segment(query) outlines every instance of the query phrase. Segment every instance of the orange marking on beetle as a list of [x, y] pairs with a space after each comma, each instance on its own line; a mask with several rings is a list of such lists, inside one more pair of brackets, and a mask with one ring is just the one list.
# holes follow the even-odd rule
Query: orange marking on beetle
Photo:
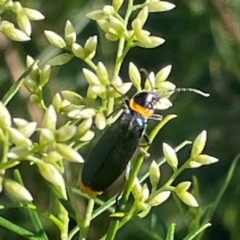
[[104, 192], [102, 191], [98, 191], [91, 189], [91, 187], [85, 185], [81, 180], [82, 179], [79, 179], [77, 184], [80, 188], [80, 189], [83, 193], [87, 194], [92, 197], [97, 197], [95, 196], [100, 195]]
[[152, 116], [154, 114], [154, 110], [153, 109], [145, 108], [142, 106], [134, 102], [134, 99], [131, 99], [129, 103], [130, 108], [135, 111], [139, 113], [145, 117], [147, 118]]

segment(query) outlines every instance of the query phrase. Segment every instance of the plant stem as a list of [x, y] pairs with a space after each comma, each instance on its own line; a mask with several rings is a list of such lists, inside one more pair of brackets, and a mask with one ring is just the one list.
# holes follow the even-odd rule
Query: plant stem
[[[68, 238], [68, 227], [69, 221], [68, 212], [59, 200], [59, 218], [62, 223], [62, 228], [60, 228], [61, 234], [61, 240], [67, 240]], [[66, 190], [65, 188], [61, 188], [61, 191], [60, 189], [63, 198], [66, 200], [67, 200], [67, 195]]]
[[80, 233], [79, 240], [86, 240], [87, 238], [88, 230], [90, 225], [92, 214], [94, 207], [94, 203], [95, 203], [93, 198], [91, 198], [90, 200], [89, 198], [88, 205], [86, 211], [85, 216], [82, 223], [80, 227], [80, 231], [81, 231]]
[[19, 89], [22, 85], [26, 77], [30, 75], [31, 71], [32, 72], [36, 65], [37, 64], [40, 62], [38, 60], [34, 62], [22, 75], [11, 87], [8, 91], [4, 96], [2, 100], [2, 103], [5, 105], [7, 105], [9, 102], [15, 95], [18, 91]]

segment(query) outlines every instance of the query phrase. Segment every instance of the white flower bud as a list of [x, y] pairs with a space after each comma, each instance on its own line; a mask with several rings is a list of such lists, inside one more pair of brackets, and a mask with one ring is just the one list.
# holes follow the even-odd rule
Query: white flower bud
[[28, 147], [32, 145], [32, 144], [31, 140], [27, 138], [18, 130], [14, 128], [9, 128], [9, 135], [11, 142], [12, 142], [17, 146]]
[[177, 169], [178, 165], [178, 159], [176, 155], [175, 150], [167, 144], [165, 143], [163, 143], [163, 152], [167, 162], [173, 169]]
[[160, 193], [154, 197], [150, 200], [148, 202], [150, 206], [157, 206], [163, 203], [164, 202], [170, 197], [171, 191], [164, 191]]
[[129, 67], [129, 71], [128, 71], [130, 79], [133, 84], [137, 89], [139, 92], [141, 89], [141, 76], [139, 71], [137, 67], [131, 62], [130, 61]]
[[81, 163], [84, 162], [84, 161], [81, 155], [75, 150], [71, 147], [65, 144], [58, 143], [57, 145], [56, 143], [56, 151], [64, 157], [66, 161], [67, 160], [73, 162]]
[[71, 45], [76, 42], [76, 33], [74, 28], [72, 24], [68, 19], [65, 26], [65, 38], [69, 46], [70, 45]]
[[12, 123], [11, 122], [11, 116], [8, 110], [1, 101], [0, 104], [0, 126], [2, 129], [6, 129], [10, 127]]
[[47, 128], [53, 131], [56, 129], [57, 117], [54, 107], [51, 104], [46, 111], [42, 121], [42, 126], [43, 128]]
[[29, 20], [34, 21], [43, 20], [45, 18], [43, 14], [37, 10], [29, 8], [23, 8], [23, 10], [27, 16]]
[[50, 43], [51, 44], [54, 46], [59, 47], [57, 48], [62, 48], [66, 47], [66, 44], [63, 38], [54, 32], [52, 31], [45, 30], [44, 32], [47, 39]]
[[14, 197], [20, 200], [25, 201], [32, 201], [33, 199], [33, 198], [29, 191], [23, 186], [17, 182], [10, 179], [4, 179], [3, 184], [5, 188], [8, 192], [10, 194]]
[[82, 70], [84, 75], [86, 79], [90, 86], [91, 85], [99, 85], [101, 84], [97, 76], [91, 71], [85, 68], [83, 68], [83, 70]]
[[24, 12], [23, 10], [21, 11], [17, 14], [17, 22], [20, 29], [29, 36], [31, 35], [31, 30], [32, 32], [31, 25], [31, 24], [27, 16]]
[[54, 185], [63, 188], [65, 188], [65, 183], [63, 178], [61, 174], [56, 168], [55, 166], [49, 163], [44, 162], [42, 163], [37, 164], [40, 174], [48, 181]]
[[[205, 130], [201, 132], [196, 138], [193, 143], [192, 149], [191, 152], [191, 158], [193, 158], [197, 156], [202, 153], [202, 152], [204, 149], [206, 143], [207, 137], [207, 133]], [[195, 159], [194, 160], [195, 162]]]
[[57, 142], [65, 142], [73, 138], [76, 132], [76, 126], [72, 125], [65, 125], [59, 128], [59, 129], [55, 131], [55, 138]]

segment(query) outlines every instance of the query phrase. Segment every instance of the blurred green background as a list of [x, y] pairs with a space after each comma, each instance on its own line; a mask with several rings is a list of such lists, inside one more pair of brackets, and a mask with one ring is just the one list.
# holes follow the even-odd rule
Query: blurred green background
[[[177, 7], [169, 12], [151, 14], [145, 26], [154, 35], [158, 35], [166, 39], [166, 43], [155, 49], [134, 48], [128, 55], [121, 71], [122, 79], [128, 79], [128, 65], [130, 61], [140, 68], [156, 72], [164, 66], [171, 64], [173, 68], [169, 79], [179, 87], [192, 87], [201, 89], [211, 94], [210, 98], [206, 98], [190, 93], [182, 93], [176, 94], [172, 97], [174, 106], [161, 114], [176, 113], [178, 117], [166, 126], [161, 132], [151, 147], [151, 157], [156, 159], [162, 155], [161, 148], [162, 142], [166, 142], [174, 146], [187, 139], [192, 140], [204, 129], [208, 131], [208, 141], [205, 152], [220, 159], [219, 163], [197, 169], [186, 171], [179, 180], [190, 180], [194, 174], [199, 180], [201, 198], [200, 203], [202, 209], [207, 208], [215, 199], [218, 192], [222, 186], [227, 172], [235, 156], [239, 153], [240, 145], [240, 21], [240, 0], [171, 0]], [[32, 41], [24, 43], [17, 43], [11, 42], [0, 33], [0, 98], [8, 90], [14, 80], [18, 79], [24, 70], [26, 55], [40, 59], [45, 63], [48, 59], [57, 54], [58, 50], [50, 46], [43, 34], [43, 30], [52, 30], [62, 35], [66, 20], [69, 19], [75, 27], [78, 34], [78, 43], [83, 44], [89, 36], [98, 35], [99, 39], [98, 52], [95, 60], [104, 62], [110, 70], [113, 66], [116, 47], [114, 43], [110, 43], [106, 41], [94, 22], [86, 18], [85, 14], [91, 10], [98, 9], [111, 1], [95, 0], [53, 0], [44, 1], [22, 0], [22, 5], [40, 10], [45, 16], [45, 20], [33, 23], [33, 32]], [[202, 239], [211, 240], [235, 240], [240, 239], [240, 173], [239, 165], [227, 190], [211, 221], [212, 225], [206, 232]], [[186, 232], [186, 226], [191, 224], [190, 219], [191, 211], [187, 214], [187, 207], [183, 206], [183, 211], [179, 211], [178, 207], [170, 202], [154, 209], [148, 218], [128, 224], [124, 229], [120, 231], [117, 239], [150, 239], [144, 229], [154, 225], [153, 231], [163, 234], [172, 221], [177, 223], [177, 239], [182, 239]], [[45, 95], [48, 104], [56, 92], [66, 89], [74, 90], [84, 95], [87, 86], [81, 72], [82, 67], [87, 66], [78, 59], [74, 59], [66, 65], [54, 68], [50, 83], [46, 86]], [[51, 194], [46, 193], [46, 184], [36, 173], [36, 169], [26, 164], [22, 164], [20, 169], [26, 184], [32, 193], [38, 204], [49, 208], [51, 204]], [[42, 116], [40, 110], [28, 102], [28, 93], [22, 89], [18, 95], [10, 102], [9, 107], [13, 117], [22, 117], [39, 121]], [[1, 211], [1, 215], [28, 228], [28, 215], [21, 209]], [[92, 239], [97, 239], [107, 226], [109, 219], [107, 214], [95, 221], [91, 233]], [[0, 239], [23, 239], [0, 227]], [[46, 220], [50, 239], [57, 239], [58, 231]], [[183, 161], [188, 155], [191, 147], [187, 148], [178, 154]], [[7, 202], [9, 198], [1, 192], [0, 202]], [[9, 14], [6, 18], [14, 20], [13, 16]], [[155, 124], [150, 122], [149, 129]], [[11, 177], [11, 170], [7, 173]]]

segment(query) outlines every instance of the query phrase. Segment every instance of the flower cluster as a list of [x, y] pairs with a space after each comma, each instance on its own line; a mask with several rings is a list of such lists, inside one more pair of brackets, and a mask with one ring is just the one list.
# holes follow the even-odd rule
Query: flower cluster
[[1, 0], [0, 3], [0, 11], [1, 15], [6, 11], [10, 11], [14, 13], [16, 16], [17, 26], [18, 24], [19, 29], [16, 28], [13, 23], [10, 22], [6, 20], [1, 20], [0, 23], [0, 31], [1, 31], [12, 40], [22, 42], [31, 40], [30, 39], [30, 37], [32, 32], [31, 21], [36, 21], [43, 20], [44, 16], [38, 11], [34, 9], [28, 8], [23, 7], [21, 3], [18, 1], [13, 2], [12, 0]]

